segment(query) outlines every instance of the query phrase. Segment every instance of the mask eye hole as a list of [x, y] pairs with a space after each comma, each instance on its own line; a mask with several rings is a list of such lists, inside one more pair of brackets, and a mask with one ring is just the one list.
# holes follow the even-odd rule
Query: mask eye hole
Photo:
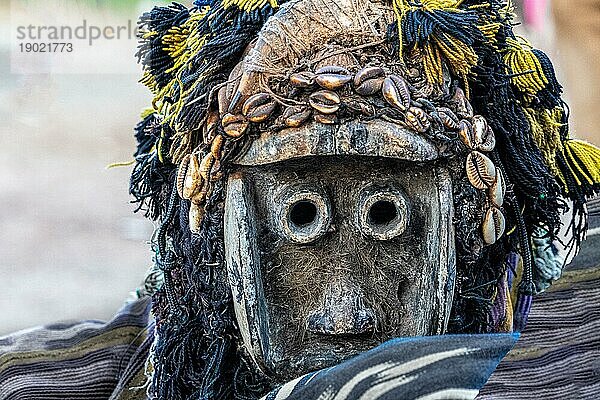
[[327, 231], [329, 227], [331, 218], [331, 207], [328, 198], [316, 190], [309, 188], [301, 188], [303, 189], [288, 190], [277, 202], [280, 207], [276, 217], [276, 223], [282, 236], [297, 244], [306, 244], [315, 241], [324, 235]]
[[371, 206], [368, 212], [368, 220], [371, 225], [382, 226], [387, 225], [396, 219], [398, 215], [396, 207], [391, 201], [387, 200], [378, 200]]
[[306, 200], [300, 200], [293, 204], [290, 209], [289, 216], [290, 222], [300, 228], [304, 227], [312, 223], [316, 220], [317, 216], [317, 206], [313, 202]]
[[357, 213], [357, 224], [362, 233], [377, 240], [390, 240], [404, 233], [409, 222], [410, 216], [409, 202], [403, 193], [398, 189], [392, 186], [380, 187], [371, 186], [363, 190], [359, 199]]

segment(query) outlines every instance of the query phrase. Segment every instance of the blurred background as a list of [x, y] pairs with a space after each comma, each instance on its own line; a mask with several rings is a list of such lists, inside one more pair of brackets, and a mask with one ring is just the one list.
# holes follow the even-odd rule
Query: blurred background
[[[19, 53], [16, 26], [32, 24], [68, 24], [76, 27], [85, 19], [88, 25], [126, 25], [161, 1], [21, 0], [0, 0], [0, 277], [0, 335], [19, 329], [60, 320], [77, 319], [108, 319], [141, 281], [151, 261], [148, 240], [154, 227], [140, 215], [134, 215], [128, 192], [129, 167], [105, 169], [109, 163], [131, 160], [135, 145], [132, 131], [142, 109], [150, 104], [150, 93], [138, 82], [140, 75], [134, 56], [136, 39], [98, 40], [89, 46], [84, 40], [75, 42], [73, 53], [48, 55]], [[600, 0], [528, 0], [514, 2], [523, 23], [517, 29], [552, 57], [571, 106], [573, 135], [600, 145], [600, 113], [595, 108], [600, 105]]]
[[[90, 46], [84, 41], [74, 41], [73, 53], [28, 55], [19, 53], [14, 41], [17, 26], [33, 24], [81, 25], [84, 17], [88, 25], [126, 25], [159, 1], [0, 1], [0, 311], [0, 335], [19, 329], [58, 320], [110, 318], [142, 280], [152, 256], [147, 243], [154, 227], [141, 215], [133, 214], [134, 207], [128, 194], [129, 167], [106, 169], [107, 164], [132, 160], [135, 143], [132, 130], [139, 119], [140, 111], [150, 104], [151, 98], [147, 89], [137, 82], [141, 75], [134, 56], [136, 49], [136, 38], [96, 42]], [[35, 73], [27, 73], [20, 68], [27, 68]]]

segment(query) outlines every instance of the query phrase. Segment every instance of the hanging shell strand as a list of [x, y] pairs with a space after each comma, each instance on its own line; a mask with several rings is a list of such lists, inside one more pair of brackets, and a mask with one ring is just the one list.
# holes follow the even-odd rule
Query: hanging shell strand
[[222, 177], [222, 172], [220, 166], [220, 161], [222, 146], [224, 142], [224, 136], [218, 135], [213, 139], [209, 152], [205, 154], [200, 159], [200, 154], [196, 152], [188, 155], [183, 158], [178, 167], [176, 182], [178, 195], [183, 199], [190, 200], [189, 221], [190, 230], [195, 233], [199, 231], [202, 219], [204, 215], [204, 204], [206, 199], [210, 194], [214, 182]]
[[490, 158], [483, 153], [492, 151], [495, 146], [495, 136], [484, 117], [476, 115], [470, 120], [464, 119], [459, 122], [459, 138], [470, 151], [467, 157], [465, 167], [468, 179], [472, 186], [478, 189], [487, 191], [489, 206], [482, 221], [481, 232], [485, 243], [489, 245], [494, 244], [505, 232], [505, 218], [501, 209], [506, 191], [506, 183], [501, 170], [495, 166]]

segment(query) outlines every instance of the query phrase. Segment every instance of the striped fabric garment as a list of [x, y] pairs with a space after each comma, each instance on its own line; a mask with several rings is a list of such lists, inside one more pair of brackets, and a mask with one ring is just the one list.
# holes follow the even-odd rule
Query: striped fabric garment
[[[148, 325], [149, 300], [141, 300], [124, 307], [111, 322], [87, 321], [77, 324], [59, 324], [20, 332], [0, 339], [0, 400], [75, 399], [145, 400], [146, 396], [144, 365], [153, 341], [152, 325]], [[264, 400], [399, 399], [472, 399], [514, 341], [514, 335], [457, 335], [396, 339], [338, 366], [305, 376], [287, 384], [266, 396]], [[515, 349], [506, 358], [481, 392], [480, 399], [594, 399], [600, 388], [597, 359], [600, 355], [600, 268], [583, 268], [566, 272], [562, 281], [534, 302], [529, 324]]]
[[98, 321], [87, 321], [76, 323], [63, 323], [22, 331], [0, 339], [0, 399], [5, 400], [65, 399], [106, 400], [111, 396], [135, 355], [140, 353], [141, 345], [146, 338], [150, 300], [146, 299], [127, 304], [109, 323]]
[[[152, 342], [152, 326], [146, 329], [149, 301], [141, 300], [125, 307], [107, 325], [97, 321], [87, 321], [77, 324], [60, 324], [21, 332], [0, 339], [0, 400], [52, 400], [75, 399], [146, 400], [144, 365]], [[510, 348], [514, 339], [512, 335], [448, 336], [396, 339], [343, 364], [295, 380], [266, 396], [264, 400], [389, 399], [450, 399], [473, 398], [504, 353]], [[597, 361], [600, 355], [600, 269], [584, 267], [567, 271], [561, 281], [534, 302], [528, 326], [514, 350], [505, 358], [479, 395], [479, 399], [595, 399], [600, 389], [600, 375]]]
[[[144, 365], [153, 341], [152, 325], [148, 325], [149, 300], [141, 300], [124, 307], [111, 322], [87, 321], [77, 324], [59, 324], [20, 332], [0, 339], [0, 400], [52, 400], [75, 399], [146, 400]], [[514, 340], [513, 335], [476, 335], [448, 336], [396, 339], [338, 366], [305, 376], [287, 384], [266, 396], [264, 400], [399, 399], [472, 399]], [[600, 391], [599, 357], [600, 353], [600, 268], [578, 264], [566, 271], [561, 281], [534, 302], [528, 326], [514, 350], [505, 358], [479, 395], [478, 399], [595, 399]], [[589, 239], [590, 244], [600, 245], [600, 235]]]
[[[142, 400], [146, 398], [144, 365], [153, 341], [152, 328], [146, 329], [149, 301], [141, 300], [125, 306], [107, 325], [97, 321], [87, 321], [77, 324], [61, 324], [25, 331], [0, 339], [0, 400], [74, 399]], [[337, 366], [298, 379], [285, 385], [266, 396], [266, 400], [297, 399], [343, 400], [392, 399], [439, 399], [443, 398], [473, 399], [502, 358], [515, 343], [517, 335], [500, 334], [496, 335], [456, 335], [408, 338], [393, 340]]]
[[589, 203], [590, 227], [587, 240], [583, 243], [581, 252], [565, 270], [562, 277], [546, 292], [535, 298], [527, 327], [515, 347], [501, 363], [481, 392], [479, 400], [531, 400], [598, 399], [600, 395], [600, 314], [600, 198]]
[[501, 364], [479, 396], [479, 400], [574, 399], [597, 399], [600, 395], [600, 289], [600, 270], [593, 276], [588, 276], [589, 280], [581, 280], [582, 276], [572, 272], [563, 277], [564, 282], [559, 283], [534, 304], [528, 326], [517, 346]]

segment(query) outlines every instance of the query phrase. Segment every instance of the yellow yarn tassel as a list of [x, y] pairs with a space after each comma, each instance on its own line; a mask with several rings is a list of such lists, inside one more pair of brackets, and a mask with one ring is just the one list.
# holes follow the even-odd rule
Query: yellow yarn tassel
[[[459, 76], [464, 78], [469, 75], [471, 69], [477, 65], [478, 57], [474, 50], [469, 46], [463, 42], [450, 36], [442, 33], [439, 38], [437, 37], [433, 38], [434, 42], [448, 61], [449, 67], [452, 68], [454, 73]], [[440, 74], [438, 83], [443, 81], [443, 76]]]
[[443, 76], [442, 59], [439, 53], [438, 48], [431, 42], [429, 42], [424, 45], [422, 62], [427, 81], [441, 85], [443, 82]]
[[226, 9], [234, 5], [240, 9], [246, 12], [250, 12], [260, 8], [264, 7], [268, 2], [272, 8], [278, 8], [277, 0], [223, 0], [223, 7]]
[[[163, 87], [159, 90], [154, 76], [146, 70], [141, 82], [150, 87], [154, 95], [152, 108], [162, 116], [162, 124], [170, 125], [174, 131], [179, 132], [174, 122], [183, 108], [187, 98], [198, 85], [202, 83], [202, 76], [186, 89], [181, 78], [182, 73], [186, 71], [189, 63], [205, 44], [207, 40], [207, 35], [199, 35], [198, 26], [209, 11], [209, 6], [192, 11], [188, 19], [182, 25], [171, 27], [164, 35], [161, 40], [163, 46], [162, 48], [173, 60], [173, 66], [164, 72], [174, 75], [172, 79]], [[172, 152], [172, 149], [163, 149], [165, 142], [163, 134], [159, 140], [156, 151], [161, 162], [165, 162]], [[178, 98], [175, 103], [164, 99]]]
[[554, 176], [558, 176], [560, 173], [556, 163], [556, 153], [562, 151], [562, 144], [560, 134], [560, 129], [562, 125], [561, 121], [563, 110], [558, 107], [552, 110], [537, 110], [530, 108], [522, 108], [531, 128], [532, 135], [537, 146], [540, 150], [546, 164]]
[[512, 0], [508, 0], [505, 6], [499, 9], [499, 14], [502, 20], [506, 21], [510, 20], [513, 20], [517, 18], [517, 16], [515, 12], [515, 8]]
[[207, 35], [198, 35], [198, 26], [200, 22], [207, 14], [210, 9], [208, 6], [193, 12], [185, 23], [180, 26], [171, 27], [162, 38], [163, 48], [174, 60], [174, 65], [164, 72], [171, 73], [180, 69], [195, 54], [203, 47], [207, 39]]
[[546, 87], [549, 82], [547, 78], [543, 72], [542, 67], [538, 59], [532, 52], [533, 47], [523, 38], [516, 40], [507, 37], [506, 41], [508, 46], [503, 57], [503, 61], [506, 67], [508, 75], [516, 75], [511, 78], [512, 83], [522, 92], [533, 96]]
[[152, 94], [156, 95], [159, 90], [158, 89], [158, 85], [154, 76], [150, 71], [147, 70], [143, 72], [143, 75], [139, 82], [146, 86], [151, 92]]
[[405, 0], [392, 0], [392, 7], [396, 17], [398, 29], [399, 51], [400, 60], [402, 60], [404, 45], [403, 41], [402, 26], [402, 21], [406, 13], [409, 9], [409, 3]]
[[155, 109], [151, 107], [150, 107], [143, 109], [140, 115], [140, 117], [142, 120], [155, 113]]
[[126, 162], [117, 162], [109, 164], [105, 167], [107, 170], [119, 167], [125, 167], [130, 166], [135, 164], [136, 160], [134, 159], [131, 160]]
[[498, 22], [490, 22], [490, 23], [479, 25], [478, 28], [482, 33], [489, 43], [494, 49], [498, 50], [497, 43], [497, 35], [499, 31], [502, 26], [502, 24]]
[[158, 156], [159, 161], [164, 164], [165, 160], [162, 150], [163, 144], [165, 137], [164, 132], [161, 132], [161, 137], [160, 137], [155, 150]]
[[427, 11], [438, 10], [443, 9], [451, 11], [456, 9], [464, 0], [422, 0], [423, 9]]
[[[580, 185], [587, 183], [591, 185], [600, 184], [600, 149], [591, 144], [581, 140], [573, 139], [569, 139], [564, 142], [564, 150], [563, 154], [568, 161], [570, 167], [577, 184]], [[581, 177], [584, 181], [582, 183]]]

